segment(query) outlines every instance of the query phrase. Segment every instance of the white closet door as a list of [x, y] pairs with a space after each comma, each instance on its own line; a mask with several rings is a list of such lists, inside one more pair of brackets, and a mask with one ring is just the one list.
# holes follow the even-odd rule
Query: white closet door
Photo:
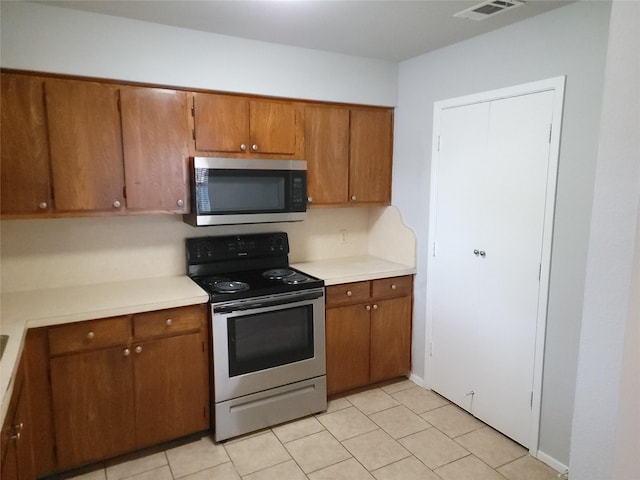
[[437, 160], [437, 185], [435, 233], [436, 253], [431, 264], [433, 287], [431, 380], [433, 389], [522, 444], [527, 446], [529, 437], [539, 283], [549, 146], [549, 132], [553, 108], [553, 92], [544, 92], [447, 109], [441, 113], [440, 134], [441, 145]]
[[441, 136], [439, 149], [436, 226], [437, 238], [432, 266], [436, 280], [434, 284], [433, 317], [441, 321], [433, 322], [432, 388], [467, 410], [471, 409], [472, 395], [467, 395], [472, 388], [476, 374], [473, 370], [474, 360], [477, 356], [475, 335], [476, 325], [475, 316], [469, 313], [477, 310], [475, 290], [478, 284], [476, 268], [479, 264], [472, 253], [477, 244], [477, 232], [481, 225], [478, 206], [474, 192], [483, 167], [489, 128], [489, 102], [444, 110], [441, 117], [441, 131], [447, 134]]
[[484, 182], [480, 185], [483, 225], [477, 242], [486, 255], [480, 259], [480, 282], [478, 286], [478, 328], [476, 337], [479, 353], [475, 367], [476, 377], [473, 414], [522, 444], [527, 445], [529, 439], [539, 286], [548, 163], [550, 146], [549, 140], [553, 106], [553, 92], [548, 91], [500, 100], [491, 103]]

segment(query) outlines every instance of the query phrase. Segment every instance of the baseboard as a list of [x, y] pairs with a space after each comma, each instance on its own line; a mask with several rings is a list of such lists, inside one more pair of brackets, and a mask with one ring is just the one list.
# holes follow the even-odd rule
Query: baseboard
[[561, 474], [568, 472], [568, 467], [554, 458], [550, 456], [539, 450], [536, 455], [537, 459], [541, 461], [555, 470]]
[[412, 373], [411, 372], [408, 379], [419, 386], [424, 388], [425, 384], [424, 379]]

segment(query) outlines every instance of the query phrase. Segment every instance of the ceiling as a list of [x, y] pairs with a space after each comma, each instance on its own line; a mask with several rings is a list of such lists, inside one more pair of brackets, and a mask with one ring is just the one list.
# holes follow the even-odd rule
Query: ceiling
[[571, 3], [559, 0], [526, 0], [524, 4], [479, 21], [453, 17], [455, 13], [481, 3], [481, 0], [278, 0], [40, 0], [39, 3], [139, 20], [178, 27], [275, 43], [398, 62], [473, 37]]

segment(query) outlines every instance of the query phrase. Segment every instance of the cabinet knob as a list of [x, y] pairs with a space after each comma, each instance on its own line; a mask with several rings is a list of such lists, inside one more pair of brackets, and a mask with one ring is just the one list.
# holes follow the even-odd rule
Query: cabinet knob
[[307, 199], [308, 203], [311, 203], [313, 201], [312, 197], [308, 197]]
[[353, 295], [352, 291], [348, 290], [346, 293], [347, 296], [350, 297]]
[[241, 144], [240, 146], [240, 150], [244, 152], [245, 151], [247, 150], [247, 145], [245, 144]]
[[484, 251], [480, 251], [479, 254], [481, 257], [485, 257], [486, 256], [486, 252]]
[[138, 354], [142, 352], [142, 348], [139, 344], [138, 346], [136, 346], [134, 350], [136, 354]]
[[121, 206], [121, 202], [119, 200], [115, 200], [112, 205], [113, 205], [114, 208], [120, 208]]
[[184, 201], [182, 199], [178, 199], [176, 203], [178, 207], [183, 207], [184, 205]]
[[43, 210], [47, 209], [48, 207], [48, 206], [47, 202], [43, 202], [39, 203], [39, 208]]
[[130, 353], [131, 353], [129, 348], [125, 348], [123, 351], [123, 356], [125, 356], [125, 357], [130, 355]]
[[95, 337], [95, 333], [93, 331], [89, 331], [86, 336], [88, 340], [89, 339], [93, 339]]
[[374, 304], [373, 307], [374, 310], [377, 310], [378, 309], [378, 305], [376, 304]]
[[256, 151], [258, 150], [258, 146], [257, 144], [253, 144], [251, 147], [252, 151]]
[[358, 198], [354, 195], [352, 197], [351, 195], [351, 200], [354, 201]]
[[367, 311], [371, 310], [371, 306], [370, 305], [366, 305], [366, 307], [365, 307]]
[[478, 256], [480, 252], [478, 251], [480, 250], [474, 249], [473, 251], [474, 255]]
[[397, 288], [396, 284], [392, 284], [391, 287], [392, 290], [396, 290]]
[[173, 320], [170, 318], [168, 318], [165, 323], [166, 323], [167, 326], [172, 326], [173, 324]]

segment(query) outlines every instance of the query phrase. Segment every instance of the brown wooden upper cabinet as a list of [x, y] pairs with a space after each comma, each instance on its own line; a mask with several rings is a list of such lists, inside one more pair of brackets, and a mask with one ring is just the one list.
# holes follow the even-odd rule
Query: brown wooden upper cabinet
[[126, 208], [133, 210], [184, 213], [188, 212], [189, 206], [187, 173], [189, 153], [189, 124], [187, 92], [165, 89], [125, 86], [120, 89], [122, 129], [126, 186]]
[[344, 205], [389, 205], [391, 197], [393, 112], [390, 108], [352, 108], [340, 106], [318, 105], [307, 105], [305, 109], [305, 157], [308, 163], [308, 183], [309, 201], [311, 205], [339, 206]]
[[39, 77], [3, 73], [2, 78], [0, 147], [1, 209], [2, 214], [47, 214], [52, 207], [49, 164], [48, 139], [44, 101], [44, 80]]
[[66, 216], [100, 214], [122, 214], [127, 212], [187, 213], [189, 209], [188, 160], [190, 154], [188, 93], [169, 89], [127, 86], [113, 83], [37, 76], [2, 72], [1, 174], [2, 214], [7, 217]]
[[119, 99], [119, 88], [114, 85], [82, 81], [47, 79], [45, 83], [45, 97], [50, 140], [51, 162], [55, 207], [59, 211], [103, 211], [118, 210], [125, 206], [124, 191], [124, 171], [122, 151], [122, 138], [118, 105]]
[[240, 96], [204, 93], [195, 93], [193, 103], [195, 151], [199, 152], [216, 153], [234, 157], [295, 158], [302, 159], [304, 154], [303, 111], [300, 103], [286, 101], [254, 99]]

